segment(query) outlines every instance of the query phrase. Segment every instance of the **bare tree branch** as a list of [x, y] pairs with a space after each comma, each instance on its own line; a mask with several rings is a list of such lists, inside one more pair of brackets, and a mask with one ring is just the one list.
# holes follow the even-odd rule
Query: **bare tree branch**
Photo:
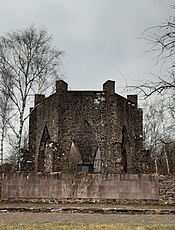
[[63, 52], [57, 49], [52, 47], [52, 38], [50, 37], [45, 29], [41, 29], [37, 30], [34, 26], [32, 26], [26, 29], [9, 33], [5, 36], [0, 38], [0, 74], [5, 74], [7, 79], [11, 79], [13, 88], [6, 81], [2, 81], [3, 86], [9, 91], [8, 96], [14, 107], [18, 113], [18, 117], [15, 118], [18, 122], [18, 133], [11, 124], [10, 128], [14, 131], [12, 132], [17, 136], [18, 161], [20, 158], [20, 152], [24, 123], [26, 119], [26, 112], [27, 102], [30, 97], [32, 93], [37, 93], [49, 88], [55, 78], [58, 78], [60, 71], [61, 57]]

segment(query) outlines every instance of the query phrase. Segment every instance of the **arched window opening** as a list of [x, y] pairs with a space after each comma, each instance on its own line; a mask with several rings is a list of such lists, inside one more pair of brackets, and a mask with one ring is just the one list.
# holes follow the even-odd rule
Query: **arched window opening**
[[45, 162], [46, 158], [45, 160], [48, 151], [47, 151], [49, 143], [50, 143], [50, 137], [47, 126], [44, 127], [44, 128], [42, 137], [40, 143], [39, 151], [38, 160], [38, 164], [37, 171], [42, 172], [46, 171], [45, 170]]
[[75, 172], [79, 171], [79, 165], [83, 163], [82, 162], [81, 156], [79, 152], [77, 145], [76, 147], [74, 140], [71, 144], [69, 159], [69, 170], [71, 173], [75, 173]]
[[94, 167], [94, 172], [100, 172], [101, 170], [101, 154], [99, 148], [98, 148], [95, 155], [93, 169]]
[[122, 137], [121, 152], [122, 162], [123, 172], [126, 173], [128, 168], [127, 161], [127, 153], [126, 148], [128, 140], [127, 135], [127, 131], [125, 127], [122, 131]]
[[94, 170], [94, 160], [98, 146], [94, 132], [91, 126], [87, 120], [85, 120], [85, 121], [81, 123], [81, 125], [76, 134], [76, 140], [75, 140], [80, 154], [81, 156], [82, 162], [79, 166], [79, 171], [84, 173], [93, 172]]

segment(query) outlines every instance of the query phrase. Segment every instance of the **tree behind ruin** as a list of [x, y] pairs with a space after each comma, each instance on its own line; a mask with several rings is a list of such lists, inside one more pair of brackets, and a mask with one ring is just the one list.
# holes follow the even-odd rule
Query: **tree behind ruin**
[[[141, 38], [147, 42], [148, 48], [144, 53], [153, 57], [153, 64], [150, 68], [151, 76], [151, 80], [143, 81], [136, 86], [133, 87], [138, 90], [144, 97], [144, 99], [153, 99], [154, 103], [147, 104], [148, 111], [145, 115], [145, 120], [146, 140], [149, 140], [149, 147], [152, 152], [152, 156], [155, 161], [155, 168], [157, 168], [157, 163], [160, 159], [162, 154], [166, 165], [166, 170], [168, 174], [170, 170], [170, 156], [168, 159], [168, 152], [170, 152], [173, 157], [174, 151], [169, 151], [170, 147], [166, 148], [173, 145], [175, 136], [174, 137], [175, 111], [174, 107], [175, 103], [175, 16], [174, 14], [175, 10], [175, 6], [171, 5], [169, 10], [172, 10], [171, 14], [167, 20], [151, 27], [147, 28], [143, 33]], [[154, 73], [154, 68], [158, 69], [160, 74]], [[163, 106], [161, 110], [159, 106]], [[156, 101], [159, 101], [158, 105]]]

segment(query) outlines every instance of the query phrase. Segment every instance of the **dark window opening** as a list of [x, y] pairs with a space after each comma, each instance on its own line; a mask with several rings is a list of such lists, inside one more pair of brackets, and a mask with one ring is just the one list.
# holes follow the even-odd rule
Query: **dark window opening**
[[93, 172], [93, 164], [91, 164], [85, 163], [87, 164], [79, 164], [79, 171], [85, 173]]

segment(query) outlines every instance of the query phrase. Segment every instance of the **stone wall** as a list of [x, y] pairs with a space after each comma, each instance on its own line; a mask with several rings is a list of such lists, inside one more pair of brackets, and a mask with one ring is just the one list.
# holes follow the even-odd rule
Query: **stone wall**
[[109, 80], [103, 84], [103, 90], [99, 91], [70, 91], [66, 82], [62, 81], [56, 81], [56, 92], [48, 97], [41, 95], [35, 95], [35, 101], [34, 108], [31, 109], [29, 127], [29, 154], [23, 157], [24, 161], [22, 171], [52, 172], [65, 171], [69, 172], [71, 146], [74, 143], [81, 159], [82, 164], [86, 166], [89, 164], [92, 169], [88, 172], [95, 171], [94, 166], [96, 163], [96, 157], [98, 152], [98, 157], [99, 165], [98, 172], [107, 173], [148, 173], [147, 161], [142, 159], [144, 150], [143, 146], [142, 113], [142, 109], [138, 108], [137, 101], [137, 95], [129, 95], [125, 98], [115, 93], [115, 82]]
[[161, 175], [159, 177], [159, 197], [160, 203], [167, 204], [175, 204], [175, 176]]
[[112, 199], [123, 200], [127, 199], [132, 200], [159, 200], [158, 183], [158, 177], [154, 175], [136, 174], [100, 174], [90, 173], [86, 174], [82, 173], [71, 174], [65, 173], [50, 173], [46, 174], [38, 173], [15, 173], [13, 174], [0, 174], [1, 184], [1, 199], [39, 199], [43, 198], [63, 200], [64, 199]]

